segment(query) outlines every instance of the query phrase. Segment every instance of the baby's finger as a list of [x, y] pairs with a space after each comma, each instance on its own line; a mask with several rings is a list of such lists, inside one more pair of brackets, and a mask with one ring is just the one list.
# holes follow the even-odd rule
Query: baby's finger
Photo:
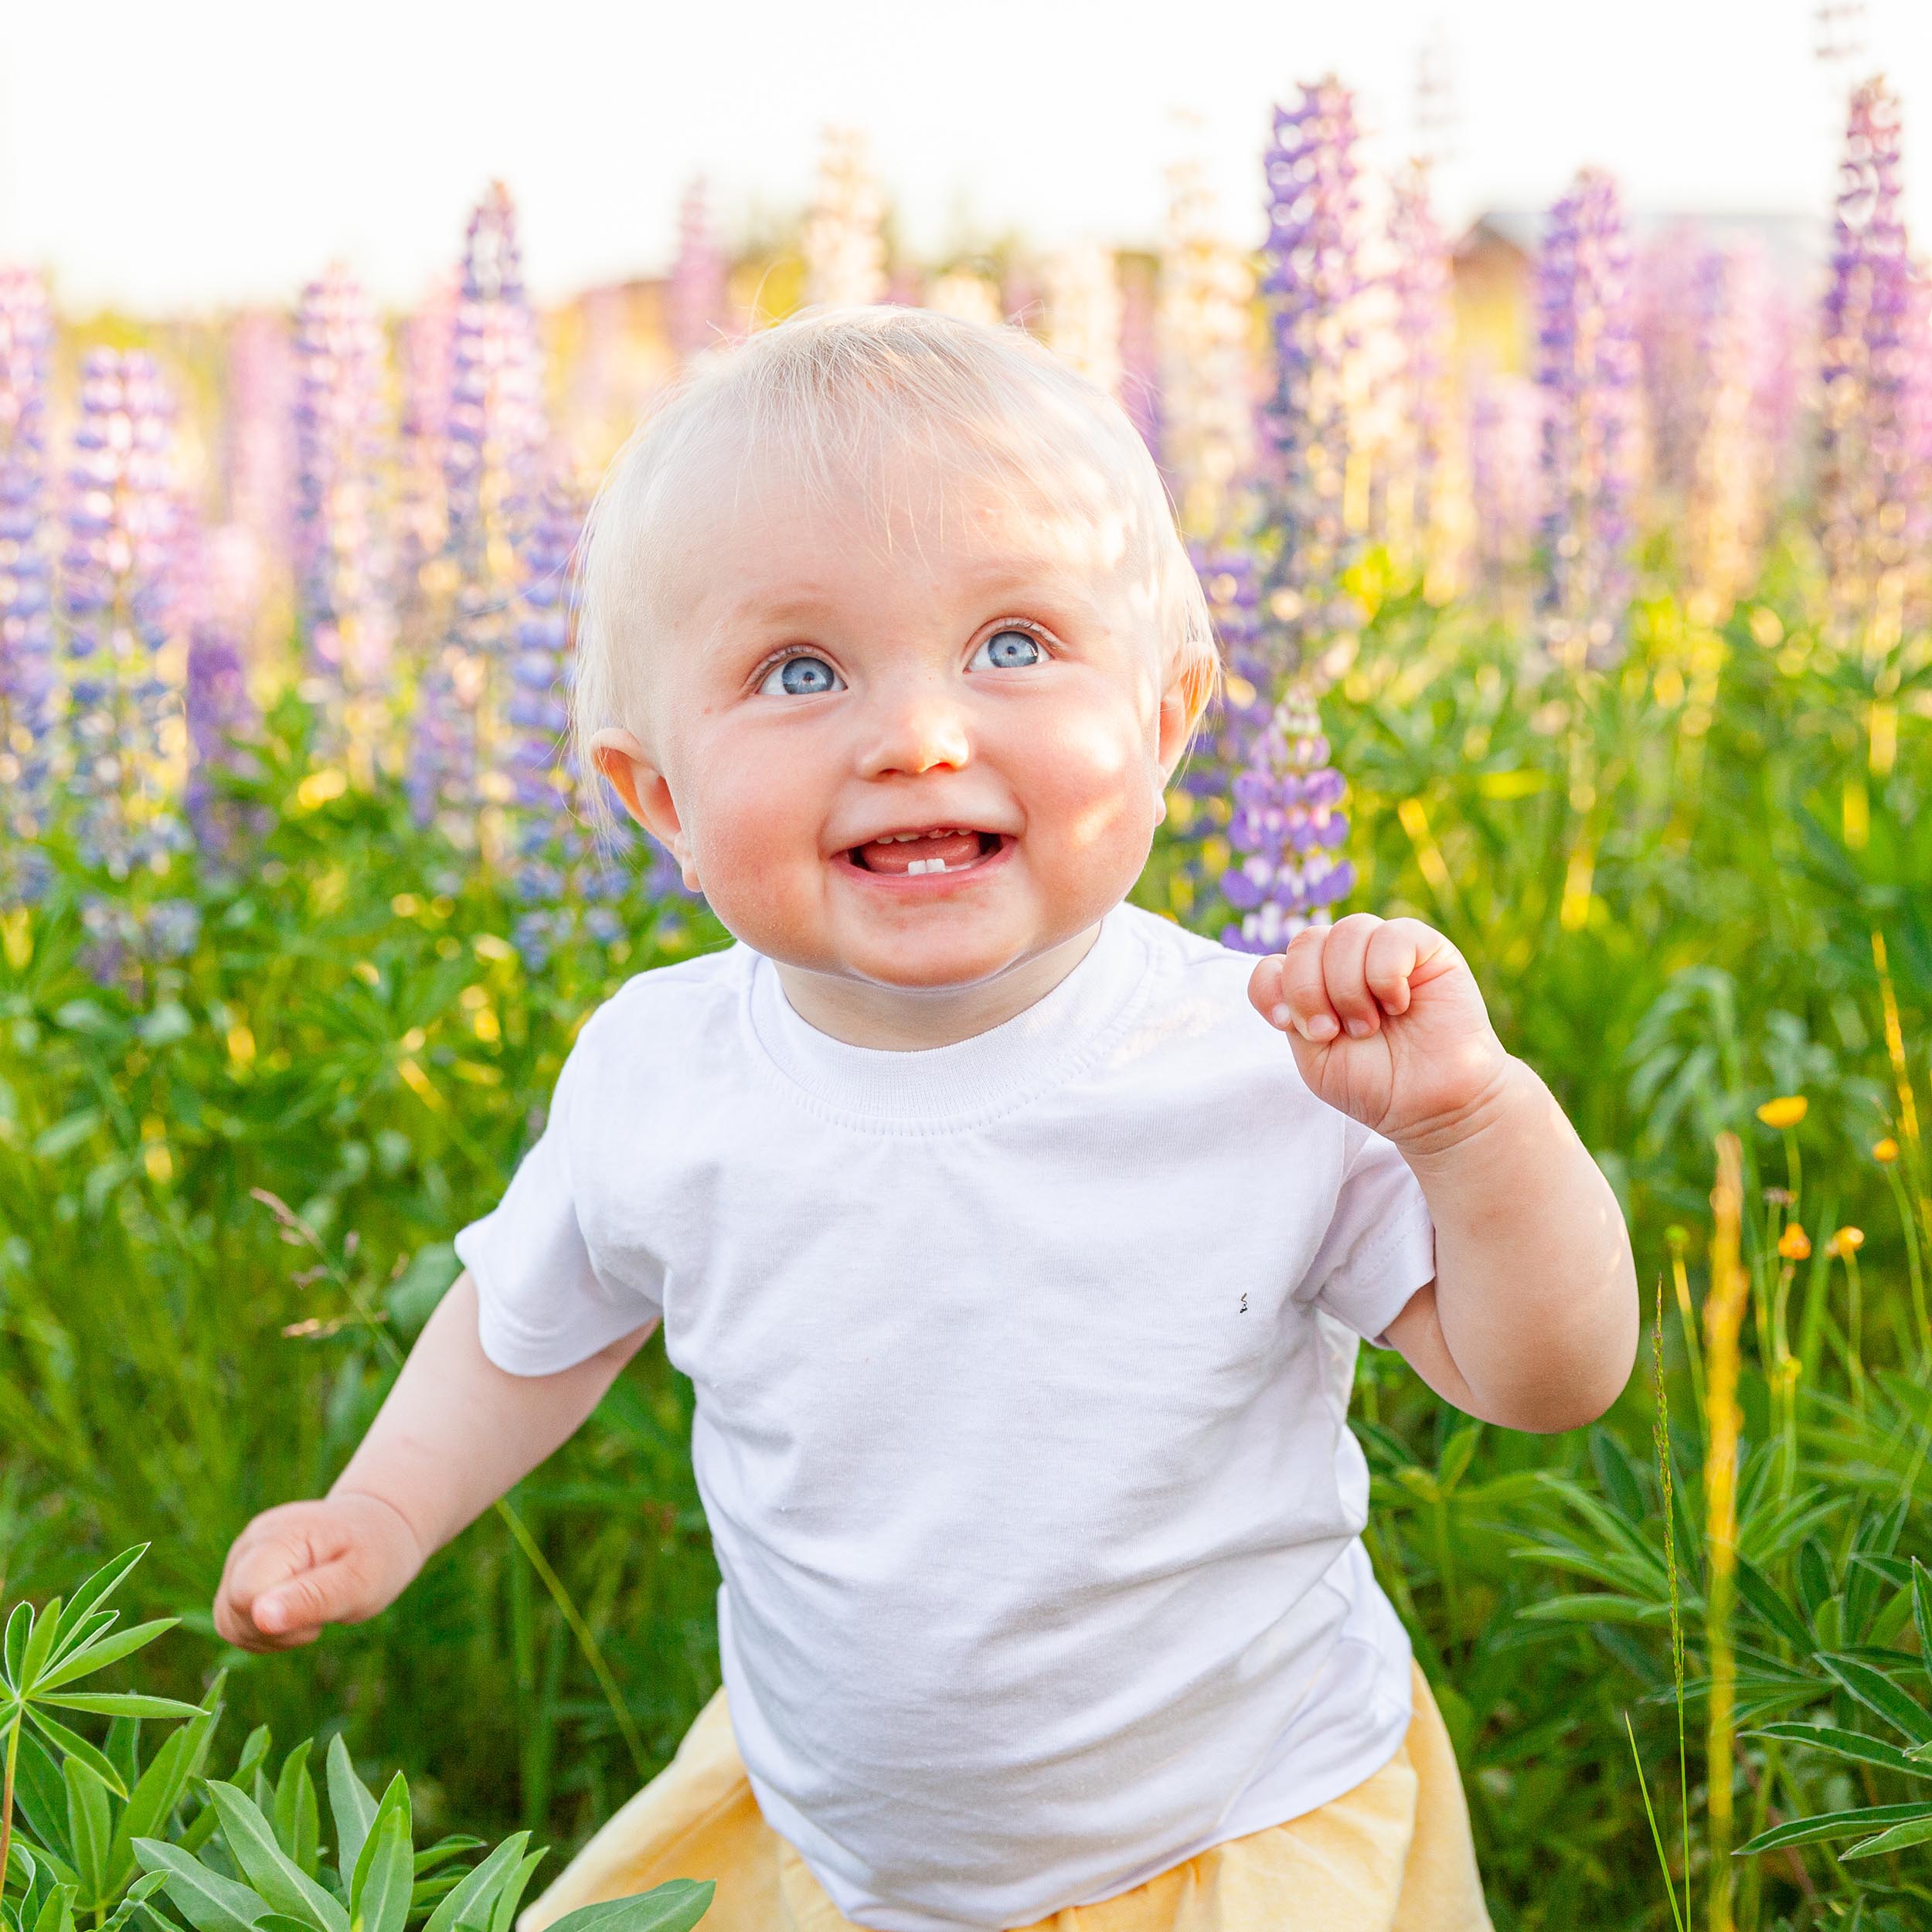
[[1323, 950], [1322, 964], [1326, 995], [1345, 1031], [1352, 1038], [1366, 1037], [1379, 1029], [1382, 1015], [1368, 985], [1364, 965], [1370, 940], [1383, 923], [1371, 915], [1359, 913], [1342, 919], [1329, 930]]
[[1335, 1039], [1342, 1029], [1342, 1022], [1330, 1003], [1325, 989], [1322, 960], [1325, 943], [1331, 934], [1321, 928], [1309, 928], [1296, 935], [1280, 961], [1280, 1004], [1269, 1015], [1277, 1026], [1291, 1026], [1310, 1042], [1320, 1045]]
[[1367, 986], [1383, 1010], [1392, 1015], [1406, 1012], [1411, 1001], [1410, 977], [1422, 956], [1424, 941], [1434, 936], [1420, 921], [1403, 918], [1383, 922], [1371, 934], [1364, 957], [1364, 975]]
[[1260, 1014], [1274, 1025], [1282, 1025], [1284, 1020], [1277, 1017], [1278, 1009], [1285, 1015], [1281, 987], [1281, 960], [1279, 955], [1270, 955], [1258, 961], [1251, 974], [1247, 992], [1250, 1003]]
[[251, 1607], [252, 1618], [257, 1628], [270, 1636], [304, 1641], [326, 1623], [359, 1621], [369, 1614], [367, 1587], [360, 1568], [352, 1555], [345, 1555], [289, 1579], [257, 1596]]

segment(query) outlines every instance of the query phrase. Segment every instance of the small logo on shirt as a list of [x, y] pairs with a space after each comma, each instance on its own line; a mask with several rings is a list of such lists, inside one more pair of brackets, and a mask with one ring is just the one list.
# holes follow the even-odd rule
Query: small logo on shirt
[[1241, 1298], [1238, 1312], [1243, 1314], [1248, 1311], [1248, 1296], [1244, 1293]]

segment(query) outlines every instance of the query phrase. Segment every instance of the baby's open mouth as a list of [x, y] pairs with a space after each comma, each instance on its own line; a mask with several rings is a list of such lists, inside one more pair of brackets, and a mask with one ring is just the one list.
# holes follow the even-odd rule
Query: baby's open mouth
[[1004, 842], [1002, 835], [985, 831], [940, 828], [890, 835], [849, 849], [844, 856], [859, 869], [881, 875], [908, 876], [955, 872], [965, 869], [998, 852]]

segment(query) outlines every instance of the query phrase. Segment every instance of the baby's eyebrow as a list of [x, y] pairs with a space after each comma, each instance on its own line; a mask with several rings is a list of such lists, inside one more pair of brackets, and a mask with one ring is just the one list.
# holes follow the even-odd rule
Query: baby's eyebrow
[[[1053, 558], [999, 558], [964, 573], [960, 580], [968, 594], [981, 599], [1000, 594], [1020, 596], [1046, 594], [1083, 616], [1097, 621], [1101, 613], [1091, 596], [1084, 574]], [[755, 590], [741, 594], [724, 611], [723, 622], [728, 626], [760, 620], [776, 622], [796, 621], [818, 615], [838, 601], [839, 592], [836, 585], [811, 583], [770, 592]]]

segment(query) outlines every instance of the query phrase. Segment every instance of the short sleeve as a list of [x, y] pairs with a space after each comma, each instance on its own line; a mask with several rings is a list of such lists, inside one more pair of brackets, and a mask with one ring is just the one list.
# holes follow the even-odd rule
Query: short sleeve
[[521, 1163], [497, 1207], [456, 1234], [454, 1249], [477, 1285], [480, 1343], [486, 1356], [498, 1367], [517, 1375], [543, 1376], [574, 1366], [611, 1342], [659, 1318], [662, 1304], [637, 1284], [610, 1281], [586, 1237], [571, 1153], [573, 1136], [594, 1124], [577, 1118], [587, 1027], [560, 1073], [545, 1129]]
[[1320, 1307], [1375, 1347], [1387, 1347], [1386, 1329], [1416, 1292], [1434, 1277], [1434, 1230], [1421, 1186], [1392, 1141], [1350, 1121], [1346, 1128], [1343, 1175], [1332, 1221], [1295, 1298]]

